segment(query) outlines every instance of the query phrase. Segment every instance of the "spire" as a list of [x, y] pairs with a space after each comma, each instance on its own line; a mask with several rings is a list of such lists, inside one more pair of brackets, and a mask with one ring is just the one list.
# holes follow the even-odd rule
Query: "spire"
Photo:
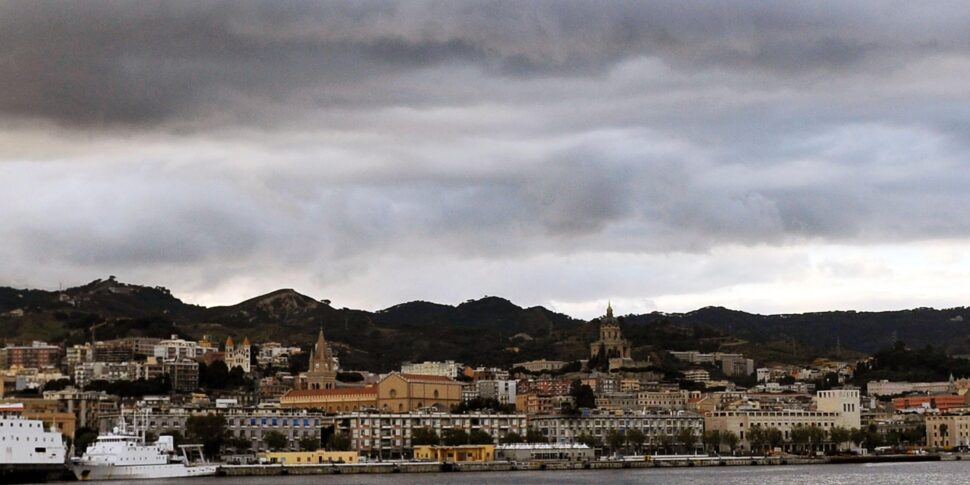
[[234, 343], [231, 336], [228, 336], [226, 342], [226, 347], [227, 349], [233, 347], [234, 345]]
[[243, 340], [242, 346], [246, 347], [251, 346], [251, 344], [248, 338], [248, 336], [246, 337], [244, 337], [244, 342]]
[[606, 316], [608, 320], [613, 318], [613, 310], [611, 305], [611, 301], [608, 300], [608, 304]]
[[326, 354], [326, 342], [324, 336], [322, 325], [319, 330], [318, 338], [314, 348], [314, 351], [318, 354], [322, 353]]

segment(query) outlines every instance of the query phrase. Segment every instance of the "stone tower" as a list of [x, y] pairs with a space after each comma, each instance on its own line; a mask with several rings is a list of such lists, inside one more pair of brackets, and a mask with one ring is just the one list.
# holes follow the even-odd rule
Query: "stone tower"
[[332, 354], [325, 340], [322, 327], [319, 332], [318, 338], [311, 352], [308, 371], [306, 375], [306, 389], [332, 389], [336, 387], [336, 377], [337, 371]]

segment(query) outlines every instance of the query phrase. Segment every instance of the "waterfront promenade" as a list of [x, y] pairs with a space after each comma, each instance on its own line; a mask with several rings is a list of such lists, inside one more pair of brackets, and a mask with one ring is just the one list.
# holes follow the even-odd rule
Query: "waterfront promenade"
[[923, 455], [883, 455], [828, 457], [775, 456], [762, 457], [742, 456], [709, 457], [705, 456], [687, 457], [663, 457], [647, 460], [609, 460], [582, 462], [509, 462], [505, 461], [450, 463], [428, 462], [393, 462], [342, 464], [285, 465], [279, 464], [229, 465], [220, 466], [219, 475], [232, 477], [259, 476], [358, 474], [411, 473], [467, 472], [499, 472], [561, 470], [606, 470], [648, 468], [765, 466], [843, 464], [951, 461], [966, 459], [960, 455], [927, 454]]

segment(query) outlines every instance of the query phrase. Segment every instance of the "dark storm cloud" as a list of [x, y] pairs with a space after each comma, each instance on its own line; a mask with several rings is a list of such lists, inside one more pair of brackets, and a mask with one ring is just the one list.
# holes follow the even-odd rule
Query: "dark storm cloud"
[[[698, 71], [710, 65], [728, 69], [764, 69], [777, 76], [837, 72], [881, 62], [902, 63], [928, 46], [937, 51], [967, 48], [967, 33], [953, 29], [968, 20], [959, 5], [936, 5], [932, 13], [908, 4], [797, 4], [642, 2], [575, 2], [369, 2], [337, 3], [297, 2], [82, 2], [5, 2], [0, 8], [0, 111], [8, 117], [33, 117], [80, 125], [177, 122], [195, 127], [213, 122], [256, 123], [280, 110], [300, 113], [322, 107], [428, 103], [400, 82], [403, 72], [435, 66], [471, 66], [486, 75], [519, 77], [604, 76], [616, 63], [635, 57], [657, 57], [681, 70]], [[909, 15], [870, 16], [880, 10], [910, 10]], [[936, 28], [922, 28], [922, 18], [933, 21]], [[958, 12], [949, 17], [939, 13], [949, 8]]]
[[[970, 103], [965, 81], [970, 74], [970, 14], [963, 3], [860, 2], [802, 3], [728, 2], [414, 2], [3, 2], [0, 14], [0, 281], [36, 284], [67, 274], [78, 281], [128, 268], [152, 281], [157, 273], [189, 287], [263, 287], [260, 277], [277, 274], [330, 289], [392, 264], [384, 290], [418, 273], [430, 283], [474, 267], [488, 280], [493, 261], [520, 275], [542, 272], [535, 285], [575, 300], [587, 285], [562, 283], [588, 271], [589, 281], [607, 287], [619, 273], [617, 291], [635, 295], [644, 270], [671, 274], [649, 284], [679, 292], [707, 291], [730, 283], [790, 278], [811, 258], [784, 249], [809, 244], [910, 244], [914, 241], [969, 237]], [[877, 263], [840, 260], [836, 266], [887, 275]], [[724, 261], [738, 245], [764, 252], [751, 260]], [[614, 266], [598, 270], [587, 265], [604, 253]], [[557, 297], [518, 285], [543, 302]], [[637, 271], [624, 269], [624, 258], [638, 261]], [[580, 267], [559, 270], [575, 256]], [[679, 253], [676, 264], [660, 260]]]

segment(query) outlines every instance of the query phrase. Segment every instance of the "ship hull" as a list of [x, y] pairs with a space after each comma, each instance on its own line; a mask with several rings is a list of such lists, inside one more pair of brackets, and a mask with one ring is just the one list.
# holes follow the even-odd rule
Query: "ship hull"
[[0, 464], [0, 483], [38, 483], [50, 481], [56, 481], [68, 479], [72, 477], [71, 472], [62, 464]]
[[216, 475], [217, 465], [203, 465], [187, 466], [180, 464], [139, 465], [123, 466], [118, 466], [101, 464], [93, 465], [76, 464], [70, 467], [77, 479], [83, 481], [109, 480], [147, 479], [170, 478], [185, 478], [209, 476]]

